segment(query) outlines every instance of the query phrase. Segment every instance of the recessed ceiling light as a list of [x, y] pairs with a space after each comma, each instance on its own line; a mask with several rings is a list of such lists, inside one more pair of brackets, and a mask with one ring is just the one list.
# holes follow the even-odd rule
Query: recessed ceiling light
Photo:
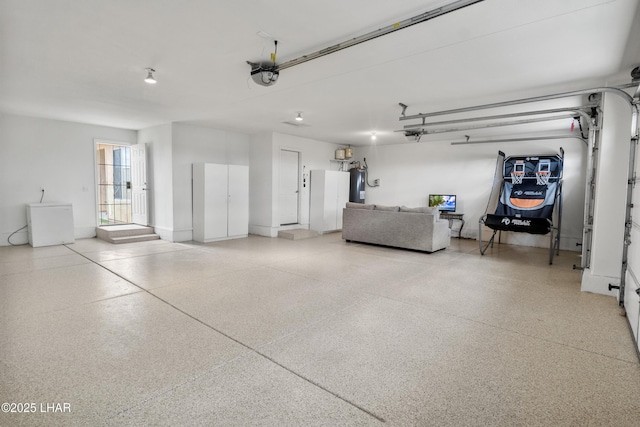
[[152, 68], [146, 68], [147, 73], [148, 71], [147, 77], [143, 80], [147, 83], [151, 84], [155, 84], [156, 82], [155, 77], [154, 79], [153, 73], [156, 71]]

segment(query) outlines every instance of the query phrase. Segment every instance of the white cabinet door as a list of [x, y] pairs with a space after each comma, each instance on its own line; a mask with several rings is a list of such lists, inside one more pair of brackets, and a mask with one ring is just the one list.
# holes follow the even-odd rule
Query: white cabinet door
[[335, 172], [331, 171], [326, 171], [325, 178], [324, 201], [324, 230], [330, 231], [331, 230], [337, 230], [338, 228], [336, 210], [336, 206], [338, 195], [338, 186], [337, 184], [338, 178]]
[[194, 163], [192, 166], [192, 216], [193, 236], [193, 240], [203, 242], [205, 234], [204, 219], [204, 206], [205, 200], [204, 196], [205, 182], [205, 165], [202, 163]]
[[310, 229], [320, 232], [340, 230], [342, 227], [342, 210], [348, 200], [349, 192], [349, 173], [337, 171], [319, 170], [311, 170], [311, 195], [310, 218]]
[[228, 188], [228, 180], [227, 165], [211, 164], [205, 164], [204, 212], [204, 218], [205, 230], [204, 237], [205, 241], [215, 239], [222, 238], [227, 236], [227, 226], [228, 214], [227, 210]]
[[343, 209], [346, 205], [349, 200], [350, 180], [350, 174], [347, 172], [337, 172], [338, 176], [336, 184], [337, 184], [337, 198], [336, 215], [337, 229], [342, 229], [342, 221]]
[[249, 210], [249, 166], [229, 165], [228, 170], [228, 228], [227, 232], [228, 236], [239, 236], [248, 234]]
[[197, 163], [193, 167], [193, 239], [197, 241], [208, 242], [234, 237], [244, 236], [248, 235], [249, 207], [249, 166]]
[[311, 170], [310, 177], [310, 229], [315, 231], [322, 232], [324, 231], [325, 201], [325, 170]]

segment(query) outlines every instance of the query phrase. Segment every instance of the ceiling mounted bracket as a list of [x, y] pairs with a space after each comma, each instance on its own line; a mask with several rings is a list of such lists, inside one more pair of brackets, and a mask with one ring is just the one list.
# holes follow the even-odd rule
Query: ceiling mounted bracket
[[402, 103], [397, 104], [402, 108], [401, 116], [403, 116], [403, 118], [406, 114], [405, 115], [406, 110], [408, 107], [408, 106]]

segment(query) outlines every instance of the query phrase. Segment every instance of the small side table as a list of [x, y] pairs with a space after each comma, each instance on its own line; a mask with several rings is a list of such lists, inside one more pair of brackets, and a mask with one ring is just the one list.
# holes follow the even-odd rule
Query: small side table
[[461, 238], [461, 232], [465, 222], [463, 218], [464, 213], [457, 213], [441, 211], [440, 214], [440, 218], [443, 219], [447, 219], [449, 222], [449, 227], [452, 228], [453, 221], [456, 220], [462, 221], [460, 227], [458, 231], [458, 238]]

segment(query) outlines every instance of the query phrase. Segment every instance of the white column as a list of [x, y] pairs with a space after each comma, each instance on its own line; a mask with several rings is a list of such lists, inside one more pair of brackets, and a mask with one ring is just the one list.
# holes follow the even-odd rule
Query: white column
[[601, 141], [597, 155], [598, 157], [595, 184], [594, 216], [591, 261], [590, 268], [583, 272], [581, 290], [585, 291], [615, 296], [618, 290], [609, 291], [608, 284], [618, 285], [620, 281], [624, 228], [629, 149], [631, 133], [631, 116], [629, 104], [617, 95], [605, 93], [603, 101], [603, 118], [601, 134]]

